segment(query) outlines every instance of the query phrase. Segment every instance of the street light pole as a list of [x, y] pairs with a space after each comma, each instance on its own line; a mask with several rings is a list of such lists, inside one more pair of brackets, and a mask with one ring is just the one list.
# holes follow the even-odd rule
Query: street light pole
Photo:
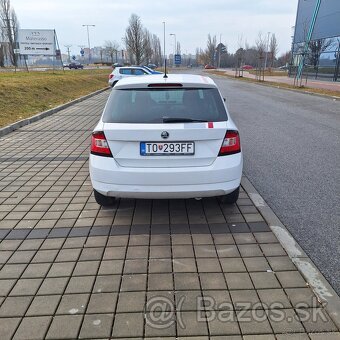
[[95, 25], [83, 24], [82, 26], [87, 28], [87, 36], [88, 40], [89, 54], [89, 63], [90, 65], [91, 57], [91, 51], [90, 40], [89, 31], [89, 27], [95, 27]]
[[67, 48], [68, 58], [68, 62], [70, 62], [70, 47], [72, 47], [72, 45], [63, 45]]
[[265, 63], [264, 68], [266, 71], [268, 57], [269, 41], [269, 37], [271, 32], [268, 32], [267, 43], [266, 50]]
[[166, 24], [167, 23], [163, 22], [163, 30], [164, 40], [163, 38], [164, 42], [163, 41], [164, 45], [164, 51], [163, 49], [164, 55], [164, 77], [162, 78], [166, 78], [168, 77], [167, 74], [167, 65], [166, 48]]
[[173, 58], [173, 64], [175, 64], [175, 58], [177, 46], [176, 45], [176, 34], [171, 33], [170, 36], [174, 36], [174, 45], [175, 43], [174, 50], [174, 58], [173, 56], [174, 60]]
[[220, 34], [220, 41], [218, 53], [219, 53], [218, 56], [218, 68], [220, 68], [221, 54], [221, 40], [222, 34]]

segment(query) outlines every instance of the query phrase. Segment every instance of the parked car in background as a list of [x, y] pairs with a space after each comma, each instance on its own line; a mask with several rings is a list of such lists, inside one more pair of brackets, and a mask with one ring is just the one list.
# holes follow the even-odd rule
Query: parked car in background
[[148, 70], [149, 71], [153, 74], [162, 74], [164, 73], [155, 70], [147, 66], [142, 66], [143, 68]]
[[149, 63], [151, 64], [146, 65], [149, 67], [147, 68], [153, 69], [153, 70], [157, 68], [157, 65], [155, 64]]
[[208, 64], [207, 65], [206, 64], [204, 68], [207, 69], [216, 69], [216, 67], [212, 65]]
[[242, 68], [244, 70], [252, 70], [254, 67], [250, 65], [243, 65]]
[[147, 199], [196, 198], [219, 196], [226, 203], [235, 203], [238, 197], [241, 178], [243, 161], [239, 133], [228, 112], [218, 88], [211, 78], [187, 74], [169, 74], [167, 79], [160, 75], [124, 78], [113, 88], [101, 117], [92, 134], [90, 160], [90, 175], [96, 201], [103, 206], [109, 206], [114, 203], [114, 198], [143, 198]]
[[108, 80], [109, 85], [113, 87], [119, 80], [127, 77], [138, 76], [144, 75], [159, 74], [159, 72], [148, 69], [148, 67], [142, 66], [125, 66], [123, 67], [117, 67], [113, 70], [109, 76], [109, 82]]
[[71, 69], [83, 69], [84, 67], [81, 63], [77, 62], [72, 62], [68, 64], [68, 68]]

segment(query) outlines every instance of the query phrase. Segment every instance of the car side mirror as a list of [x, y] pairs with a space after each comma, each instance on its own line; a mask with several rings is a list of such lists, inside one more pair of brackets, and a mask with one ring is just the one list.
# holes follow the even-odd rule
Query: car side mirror
[[223, 98], [223, 101], [226, 102], [226, 98]]

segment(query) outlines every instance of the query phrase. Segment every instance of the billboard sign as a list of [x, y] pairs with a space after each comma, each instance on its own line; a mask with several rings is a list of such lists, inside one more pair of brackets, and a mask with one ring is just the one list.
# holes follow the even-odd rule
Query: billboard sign
[[[312, 37], [312, 40], [314, 40], [335, 37], [340, 35], [340, 0], [329, 0], [325, 1], [321, 1], [321, 3], [314, 30]], [[294, 43], [304, 42], [306, 38], [317, 2], [317, 0], [299, 0], [298, 7], [294, 38]]]
[[38, 30], [28, 29], [19, 29], [18, 34], [18, 40], [20, 52], [21, 55], [40, 55], [51, 56], [55, 55], [55, 30], [42, 30], [36, 29]]

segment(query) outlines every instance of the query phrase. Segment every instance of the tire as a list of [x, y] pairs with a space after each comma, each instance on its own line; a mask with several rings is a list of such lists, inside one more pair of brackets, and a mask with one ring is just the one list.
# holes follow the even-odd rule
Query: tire
[[229, 194], [222, 196], [220, 196], [220, 201], [221, 203], [230, 204], [235, 204], [237, 202], [239, 195], [239, 191], [240, 187], [238, 187], [238, 188]]
[[112, 206], [114, 203], [114, 197], [105, 196], [101, 194], [95, 190], [94, 191], [94, 196], [97, 203], [102, 206], [107, 207]]

